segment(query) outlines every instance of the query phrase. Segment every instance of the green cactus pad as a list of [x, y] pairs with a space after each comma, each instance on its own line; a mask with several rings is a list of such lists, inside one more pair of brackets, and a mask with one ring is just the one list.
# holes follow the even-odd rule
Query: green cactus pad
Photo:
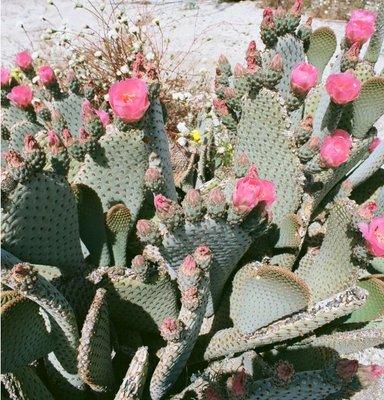
[[110, 245], [113, 253], [114, 265], [119, 266], [126, 266], [127, 262], [127, 249], [128, 233], [132, 225], [132, 220], [130, 210], [122, 204], [116, 204], [107, 211], [106, 218], [106, 225], [108, 233]]
[[174, 283], [167, 278], [159, 278], [153, 282], [145, 283], [130, 277], [123, 277], [110, 283], [111, 287], [109, 300], [110, 312], [113, 321], [118, 321], [118, 325], [123, 332], [127, 328], [141, 332], [147, 332], [158, 333], [158, 327], [166, 317], [177, 317], [179, 311], [178, 300], [178, 293]]
[[[310, 348], [326, 348], [335, 350], [340, 354], [350, 354], [358, 352], [368, 348], [378, 346], [384, 343], [384, 320], [375, 321], [360, 329], [349, 330], [345, 331], [335, 332], [329, 335], [323, 335], [305, 340], [298, 345], [305, 349]], [[353, 314], [360, 311], [358, 310], [351, 314]]]
[[359, 288], [360, 287], [368, 292], [368, 296], [367, 300], [364, 305], [360, 309], [353, 312], [350, 316], [346, 322], [351, 323], [365, 322], [365, 323], [384, 316], [384, 281], [378, 277], [372, 276], [372, 277], [362, 280], [358, 284]]
[[94, 391], [103, 393], [109, 391], [113, 388], [114, 382], [111, 353], [112, 351], [110, 337], [109, 319], [107, 305], [107, 294], [105, 289], [100, 288], [96, 292], [94, 299], [88, 313], [82, 329], [78, 353], [78, 363], [79, 373], [83, 381], [89, 385]]
[[370, 39], [369, 46], [365, 55], [365, 60], [370, 63], [375, 64], [378, 60], [382, 46], [384, 38], [384, 1], [380, 0], [377, 3], [377, 9], [378, 11], [375, 23], [376, 27], [376, 31]]
[[289, 127], [280, 96], [276, 93], [267, 89], [263, 89], [252, 99], [248, 99], [244, 101], [242, 114], [238, 129], [238, 139], [234, 159], [245, 153], [248, 157], [251, 163], [255, 164], [261, 178], [270, 180], [275, 183], [277, 192], [277, 200], [272, 209], [277, 225], [283, 216], [296, 211], [301, 201], [303, 177], [299, 160], [292, 150], [284, 133]]
[[312, 263], [301, 264], [296, 273], [307, 283], [311, 290], [314, 301], [318, 301], [326, 298], [345, 289], [355, 283], [357, 279], [355, 268], [352, 262], [352, 251], [354, 244], [353, 232], [351, 228], [353, 208], [351, 204], [342, 203], [334, 205], [327, 220], [326, 229], [326, 233], [319, 253]]
[[[44, 356], [53, 350], [55, 344], [52, 335], [50, 334], [51, 322], [45, 313], [41, 313], [37, 304], [30, 300], [22, 296], [18, 292], [10, 291], [15, 295], [1, 306], [1, 322], [2, 344], [1, 360], [2, 366], [2, 373], [13, 372], [24, 365], [30, 364], [31, 362]], [[4, 297], [2, 295], [2, 303]]]
[[205, 350], [204, 359], [208, 360], [231, 354], [240, 352], [273, 343], [287, 340], [295, 337], [302, 336], [336, 319], [349, 314], [363, 305], [366, 299], [366, 294], [357, 288], [340, 293], [333, 297], [318, 303], [311, 307], [306, 311], [298, 313], [292, 316], [276, 322], [249, 335], [245, 335], [235, 328], [230, 328], [219, 331], [213, 336]]
[[359, 97], [352, 103], [352, 111], [353, 115], [352, 120], [352, 129], [350, 133], [355, 137], [361, 138], [365, 136], [374, 123], [384, 114], [384, 77], [375, 77], [365, 82], [362, 87]]
[[213, 254], [213, 260], [211, 270], [211, 275], [212, 283], [210, 288], [212, 297], [209, 302], [207, 309], [207, 316], [212, 314], [214, 309], [218, 305], [223, 288], [228, 278], [241, 258], [248, 249], [251, 243], [251, 237], [238, 226], [232, 226], [223, 220], [215, 220], [208, 218], [206, 220], [194, 223], [189, 222], [177, 229], [164, 236], [162, 246], [162, 253], [172, 267], [177, 270], [184, 259], [188, 254], [191, 254], [198, 245], [205, 245], [209, 247]]
[[343, 381], [333, 382], [329, 379], [327, 377], [323, 370], [310, 371], [300, 372], [294, 375], [291, 381], [281, 386], [274, 384], [273, 378], [269, 378], [251, 383], [247, 397], [250, 400], [260, 400], [264, 399], [273, 400], [279, 400], [284, 399], [289, 400], [293, 399], [298, 400], [322, 400], [333, 394], [340, 392], [343, 387], [344, 383]]
[[371, 262], [372, 267], [379, 272], [384, 273], [384, 258], [375, 257]]
[[107, 243], [107, 236], [103, 211], [101, 201], [95, 192], [90, 188], [85, 185], [79, 184], [71, 185], [77, 201], [80, 235], [81, 239], [90, 253], [89, 260], [92, 264], [100, 266], [107, 266], [112, 264]]
[[163, 193], [165, 196], [173, 200], [177, 200], [177, 195], [173, 178], [170, 152], [168, 139], [164, 128], [164, 124], [162, 108], [159, 100], [155, 100], [151, 104], [150, 108], [146, 116], [144, 132], [147, 139], [150, 151], [156, 154], [157, 157], [161, 160], [160, 165], [164, 179], [165, 177], [165, 185]]
[[24, 137], [27, 135], [31, 135], [36, 136], [39, 132], [43, 130], [43, 127], [41, 126], [26, 120], [18, 121], [10, 130], [10, 134], [11, 132], [9, 147], [14, 150], [21, 153], [23, 151], [24, 143]]
[[132, 215], [132, 221], [136, 220], [139, 211], [145, 196], [146, 191], [144, 181], [144, 176], [148, 166], [148, 155], [146, 146], [143, 140], [143, 135], [141, 131], [133, 130], [125, 132], [115, 130], [103, 136], [99, 141], [100, 147], [92, 157], [87, 155], [83, 164], [75, 179], [75, 183], [81, 183], [93, 189], [99, 197], [105, 213], [112, 206], [118, 203], [123, 203], [130, 211]]
[[[306, 284], [293, 273], [285, 268], [261, 265], [261, 266], [249, 264], [240, 269], [234, 278], [230, 304], [230, 315], [233, 321], [235, 328], [246, 334], [252, 333], [261, 328], [273, 322], [286, 316], [297, 312], [308, 306], [311, 297], [310, 292]], [[284, 301], [280, 300], [284, 297]]]
[[10, 200], [4, 209], [2, 226], [3, 232], [3, 246], [17, 257], [32, 263], [58, 266], [65, 273], [72, 273], [78, 270], [83, 263], [75, 198], [68, 184], [64, 178], [49, 172], [44, 172], [35, 175], [25, 182], [19, 184], [9, 196]]
[[277, 248], [296, 248], [300, 246], [301, 240], [299, 233], [300, 223], [298, 216], [292, 213], [286, 215], [282, 220], [279, 226], [279, 237], [278, 241], [275, 246]]
[[54, 322], [52, 332], [54, 338], [55, 346], [54, 352], [49, 353], [46, 359], [47, 372], [50, 376], [53, 386], [57, 386], [59, 390], [68, 390], [67, 394], [72, 395], [74, 399], [81, 398], [84, 392], [85, 388], [77, 373], [77, 362], [76, 358], [79, 339], [78, 329], [74, 313], [68, 302], [60, 292], [49, 282], [44, 278], [38, 274], [36, 270], [29, 264], [17, 264], [7, 275], [5, 279], [7, 285], [14, 289], [19, 291], [25, 296], [42, 307], [44, 310]]
[[82, 112], [82, 105], [85, 99], [78, 95], [72, 93], [63, 97], [55, 101], [51, 104], [53, 108], [59, 111], [65, 122], [69, 130], [74, 137], [78, 136], [79, 130], [83, 125]]
[[[4, 385], [5, 388], [8, 393], [11, 400], [54, 400], [53, 395], [48, 390], [33, 368], [25, 366], [12, 373], [5, 374], [1, 376], [1, 381]], [[2, 390], [2, 399], [4, 394]]]
[[321, 27], [312, 32], [310, 38], [310, 42], [309, 47], [307, 53], [308, 62], [315, 66], [318, 69], [319, 79], [322, 75], [324, 70], [334, 53], [336, 49], [337, 43], [336, 36], [332, 29], [325, 27]]
[[278, 38], [278, 41], [274, 49], [276, 53], [281, 55], [283, 60], [283, 73], [282, 78], [276, 87], [283, 97], [285, 97], [289, 94], [290, 90], [290, 79], [291, 71], [300, 63], [305, 61], [305, 55], [303, 45], [301, 41], [292, 34], [287, 34], [283, 36]]
[[3, 107], [2, 106], [1, 119], [1, 124], [3, 125], [10, 131], [14, 125], [20, 123], [20, 121], [27, 121], [28, 119], [28, 113], [23, 109], [12, 104], [11, 105]]
[[142, 398], [142, 394], [144, 387], [148, 371], [149, 363], [148, 347], [140, 347], [136, 352], [130, 364], [126, 374], [118, 391], [114, 399], [115, 400], [139, 400]]
[[[151, 400], [161, 400], [175, 382], [185, 366], [196, 342], [202, 325], [208, 302], [209, 290], [209, 272], [207, 267], [204, 271], [199, 271], [204, 274], [194, 288], [197, 290], [198, 306], [192, 310], [183, 303], [179, 314], [178, 319], [182, 327], [181, 337], [177, 340], [168, 341], [166, 347], [162, 349], [160, 359], [152, 376], [150, 387]], [[179, 282], [179, 288], [181, 289], [182, 285], [181, 283], [185, 277], [180, 274], [178, 278]]]
[[365, 61], [359, 61], [354, 70], [354, 75], [363, 83], [367, 81], [375, 76], [374, 66], [369, 63]]

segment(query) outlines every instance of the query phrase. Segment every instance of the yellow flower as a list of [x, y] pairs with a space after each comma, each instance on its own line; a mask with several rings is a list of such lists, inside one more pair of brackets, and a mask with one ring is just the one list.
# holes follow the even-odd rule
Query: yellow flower
[[190, 134], [194, 142], [199, 143], [201, 140], [201, 134], [199, 130], [195, 129], [191, 131]]

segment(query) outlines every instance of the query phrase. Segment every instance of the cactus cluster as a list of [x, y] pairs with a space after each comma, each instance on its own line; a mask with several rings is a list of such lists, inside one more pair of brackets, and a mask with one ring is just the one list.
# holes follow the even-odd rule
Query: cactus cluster
[[[379, 142], [374, 124], [384, 112], [384, 78], [373, 69], [383, 40], [384, 6], [378, 15], [357, 10], [338, 54], [335, 34], [327, 27], [312, 31], [310, 20], [301, 24], [301, 0], [289, 11], [266, 9], [260, 31], [266, 50], [258, 50], [253, 40], [246, 51], [246, 64], [232, 68], [223, 55], [217, 64], [215, 84], [216, 96], [212, 106], [222, 125], [217, 130], [227, 133], [234, 150], [232, 164], [213, 167], [201, 152], [195, 175], [188, 164], [175, 166], [174, 151], [164, 128], [164, 110], [158, 97], [159, 87], [155, 74], [143, 73], [113, 84], [109, 91], [109, 103], [97, 104], [90, 87], [82, 88], [74, 76], [65, 91], [48, 65], [37, 68], [25, 53], [18, 56], [19, 75], [2, 70], [1, 83], [3, 167], [1, 179], [2, 205], [2, 282], [1, 305], [2, 339], [2, 382], [5, 398], [18, 400], [47, 399], [313, 399], [348, 398], [384, 375], [384, 366], [358, 364], [355, 352], [384, 344], [384, 193], [383, 184], [384, 142]], [[360, 56], [362, 41], [351, 34], [358, 17], [376, 27], [364, 58]], [[206, 155], [214, 149], [215, 137], [204, 142]], [[182, 174], [189, 175], [188, 187], [175, 183]]]

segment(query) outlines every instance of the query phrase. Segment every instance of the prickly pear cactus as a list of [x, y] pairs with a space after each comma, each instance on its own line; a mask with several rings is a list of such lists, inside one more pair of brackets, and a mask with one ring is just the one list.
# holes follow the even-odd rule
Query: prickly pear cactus
[[[91, 86], [83, 89], [76, 80], [66, 85], [51, 72], [49, 82], [40, 78], [35, 65], [12, 77], [2, 70], [3, 171], [1, 177], [2, 205], [2, 383], [5, 398], [18, 400], [51, 399], [114, 399], [118, 400], [205, 399], [302, 399], [349, 398], [384, 375], [384, 366], [358, 364], [355, 353], [384, 344], [384, 200], [383, 183], [384, 145], [376, 135], [375, 123], [384, 112], [384, 78], [373, 73], [382, 39], [383, 15], [360, 10], [353, 13], [339, 52], [331, 28], [311, 29], [311, 19], [301, 21], [302, 1], [296, 0], [291, 10], [265, 8], [260, 33], [266, 49], [261, 53], [252, 40], [246, 52], [246, 63], [232, 68], [223, 55], [216, 68], [215, 97], [209, 116], [215, 113], [219, 122], [188, 162], [173, 162], [181, 158], [164, 127], [164, 107], [159, 98], [159, 83], [151, 68], [134, 69], [130, 77], [112, 84], [106, 104]], [[224, 137], [232, 151], [225, 163], [211, 164], [216, 145]], [[373, 34], [364, 60], [360, 56], [361, 45]], [[193, 164], [197, 158], [198, 174], [193, 173]]]

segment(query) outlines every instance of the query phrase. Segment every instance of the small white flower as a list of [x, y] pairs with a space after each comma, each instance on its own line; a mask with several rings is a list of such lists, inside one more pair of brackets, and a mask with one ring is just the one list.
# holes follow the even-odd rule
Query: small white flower
[[139, 50], [140, 52], [141, 46], [140, 42], [136, 42], [138, 41], [134, 42], [132, 46], [133, 52], [138, 52]]
[[115, 31], [117, 30], [109, 30], [107, 34], [108, 38], [113, 39], [119, 38], [118, 37], [118, 32]]
[[217, 149], [217, 153], [220, 154], [224, 154], [225, 152], [225, 147], [221, 146], [220, 145]]
[[34, 76], [32, 80], [32, 83], [36, 84], [37, 82], [38, 84], [39, 78], [38, 76]]
[[53, 5], [54, 4], [53, 0], [47, 0], [47, 4], [49, 5]]
[[184, 137], [180, 137], [177, 139], [177, 143], [181, 146], [184, 147], [188, 144], [188, 140]]
[[180, 122], [177, 124], [177, 128], [180, 133], [187, 133], [189, 131], [185, 123], [186, 122]]
[[39, 52], [37, 51], [33, 51], [31, 55], [33, 59], [36, 59], [40, 57]]
[[116, 73], [117, 76], [121, 76], [122, 75], [121, 71], [118, 70]]
[[130, 73], [129, 72], [129, 68], [128, 65], [124, 64], [126, 65], [123, 65], [120, 69], [121, 73], [126, 74]]
[[40, 39], [44, 41], [47, 41], [51, 39], [51, 36], [45, 33], [43, 33], [42, 35], [41, 33]]
[[98, 50], [99, 51], [94, 52], [94, 56], [97, 58], [101, 58], [102, 56], [102, 51]]
[[129, 27], [129, 31], [131, 34], [135, 34], [139, 32], [139, 28], [135, 25], [133, 25]]
[[103, 97], [105, 101], [109, 101], [109, 94], [105, 94]]
[[152, 21], [153, 24], [156, 25], [160, 25], [160, 20], [158, 18], [154, 18]]

